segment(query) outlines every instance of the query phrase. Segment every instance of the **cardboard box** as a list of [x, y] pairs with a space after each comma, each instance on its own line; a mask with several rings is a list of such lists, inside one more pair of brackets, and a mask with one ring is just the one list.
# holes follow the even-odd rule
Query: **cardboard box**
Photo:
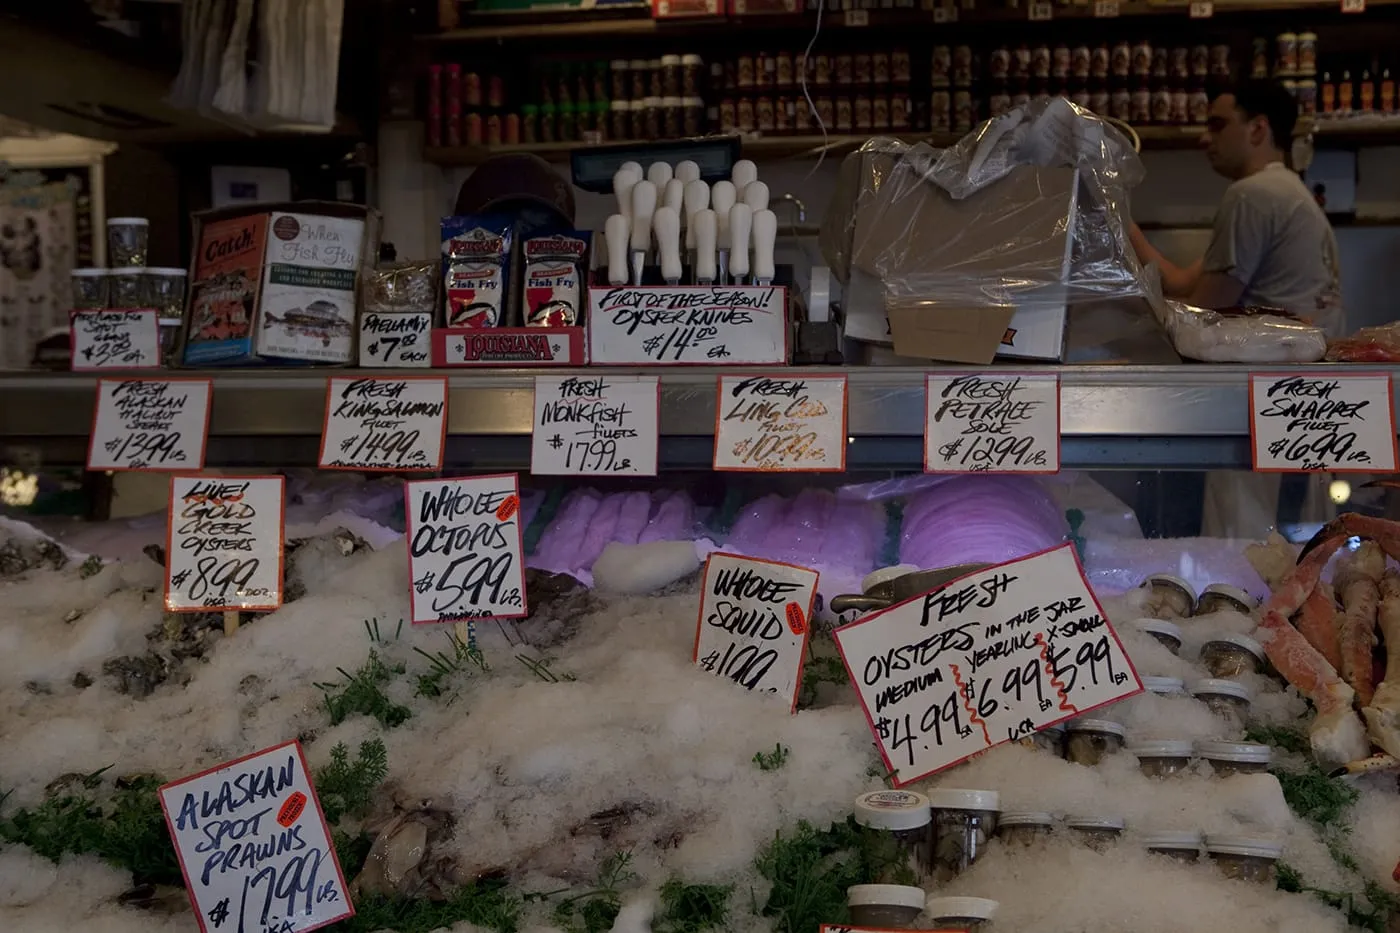
[[357, 286], [365, 224], [363, 219], [277, 211], [270, 214], [255, 350], [259, 357], [290, 361], [342, 364], [351, 363], [355, 337]]
[[266, 241], [267, 214], [253, 213], [196, 225], [195, 248], [191, 263], [189, 294], [187, 304], [183, 363], [193, 366], [244, 362], [252, 357], [253, 330], [262, 278], [262, 267]]

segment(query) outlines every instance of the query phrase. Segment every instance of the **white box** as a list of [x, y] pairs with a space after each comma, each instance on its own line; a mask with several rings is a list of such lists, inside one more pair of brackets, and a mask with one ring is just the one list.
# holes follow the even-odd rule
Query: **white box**
[[357, 280], [364, 229], [364, 219], [272, 212], [267, 230], [267, 242], [255, 352], [262, 357], [308, 362], [345, 364], [352, 361]]

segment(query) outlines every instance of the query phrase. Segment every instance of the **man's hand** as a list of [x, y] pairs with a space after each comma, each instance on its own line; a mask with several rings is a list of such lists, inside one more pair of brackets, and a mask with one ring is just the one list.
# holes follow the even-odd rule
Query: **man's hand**
[[1201, 279], [1202, 260], [1199, 259], [1189, 267], [1179, 267], [1165, 258], [1147, 239], [1137, 224], [1132, 222], [1128, 230], [1130, 242], [1142, 265], [1155, 264], [1160, 271], [1163, 290], [1166, 296], [1186, 300], [1192, 295]]

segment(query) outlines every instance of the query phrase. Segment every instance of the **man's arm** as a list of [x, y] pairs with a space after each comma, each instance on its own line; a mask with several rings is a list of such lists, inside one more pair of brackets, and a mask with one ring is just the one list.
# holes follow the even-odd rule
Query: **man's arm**
[[1130, 240], [1139, 260], [1143, 265], [1156, 264], [1160, 271], [1163, 290], [1168, 297], [1183, 299], [1192, 294], [1202, 276], [1203, 258], [1186, 267], [1178, 266], [1167, 259], [1149, 242], [1136, 223], [1132, 223], [1129, 230]]

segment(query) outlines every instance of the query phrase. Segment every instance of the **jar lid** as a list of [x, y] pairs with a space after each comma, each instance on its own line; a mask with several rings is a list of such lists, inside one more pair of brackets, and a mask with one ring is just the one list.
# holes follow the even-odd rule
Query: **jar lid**
[[680, 108], [682, 105], [682, 99], [678, 96], [666, 96], [661, 99], [661, 106], [665, 108]]
[[645, 60], [635, 59], [630, 61], [630, 69], [644, 71], [648, 69], [650, 64]]
[[861, 582], [861, 593], [868, 593], [876, 586], [890, 581], [911, 572], [916, 572], [919, 568], [911, 564], [901, 564], [877, 569], [866, 575]]
[[1198, 741], [1195, 746], [1197, 754], [1206, 759], [1232, 762], [1269, 764], [1272, 759], [1272, 749], [1268, 745], [1253, 743], [1238, 743], [1219, 741]]
[[1143, 834], [1143, 843], [1146, 848], [1169, 849], [1186, 849], [1195, 850], [1200, 848], [1203, 839], [1199, 832], [1191, 831], [1151, 831]]
[[1297, 37], [1299, 41], [1316, 41], [1316, 34], [1310, 31], [1298, 33]]
[[1151, 740], [1129, 743], [1125, 749], [1128, 753], [1140, 758], [1191, 758], [1194, 748], [1193, 743], [1189, 740]]
[[610, 69], [618, 71], [627, 70], [630, 66], [629, 61], [624, 59], [617, 59], [610, 62]]
[[183, 324], [183, 319], [179, 317], [162, 317], [158, 319], [158, 325], [161, 327], [177, 327]]
[[1232, 680], [1208, 678], [1194, 681], [1189, 686], [1190, 692], [1193, 696], [1208, 695], [1222, 695], [1242, 699], [1248, 702], [1252, 701], [1252, 693], [1248, 687], [1242, 683]]
[[1142, 676], [1140, 679], [1145, 689], [1159, 695], [1185, 695], [1185, 682], [1179, 678], [1152, 676]]
[[1101, 816], [1069, 815], [1066, 819], [1066, 825], [1072, 829], [1100, 829], [1121, 831], [1124, 827], [1124, 821], [1122, 817], [1114, 816]]
[[1000, 810], [999, 792], [992, 790], [947, 788], [934, 788], [929, 790], [928, 797], [932, 809], [950, 809], [996, 811]]
[[701, 56], [697, 54], [692, 53], [681, 56], [681, 63], [686, 66], [695, 65], [703, 65], [703, 60]]
[[176, 267], [145, 267], [145, 273], [149, 275], [168, 276], [183, 276], [187, 275], [187, 269]]
[[655, 69], [660, 68], [662, 64], [662, 58], [655, 58], [648, 61], [648, 67]]
[[1288, 40], [1296, 40], [1296, 34], [1289, 32], [1281, 33], [1277, 37], [1280, 42]]
[[84, 278], [89, 277], [98, 277], [107, 275], [111, 270], [104, 268], [83, 267], [85, 268], [76, 268], [71, 270], [71, 276]]
[[668, 54], [661, 57], [659, 61], [662, 67], [679, 66], [682, 64], [681, 56], [673, 54]]
[[1098, 732], [1115, 735], [1121, 738], [1125, 735], [1124, 725], [1111, 720], [1097, 719], [1077, 719], [1070, 722], [1068, 726], [1068, 732]]
[[661, 98], [654, 96], [648, 96], [643, 99], [641, 103], [644, 108], [659, 108], [661, 105]]
[[689, 96], [682, 99], [682, 106], [687, 107], [704, 107], [705, 102], [703, 98], [699, 96]]
[[890, 905], [918, 909], [924, 909], [926, 895], [922, 888], [914, 886], [881, 884], [866, 884], [847, 887], [847, 902], [849, 906]]
[[146, 267], [119, 267], [108, 270], [115, 275], [136, 275], [145, 274], [147, 271]]
[[1182, 642], [1182, 635], [1180, 627], [1168, 621], [1149, 618], [1141, 618], [1130, 623], [1131, 627], [1148, 634], [1163, 635], [1175, 640], [1178, 644]]
[[618, 111], [625, 111], [630, 109], [630, 101], [627, 100], [613, 99], [610, 104], [611, 110]]
[[142, 217], [114, 217], [108, 219], [106, 222], [108, 226], [119, 225], [149, 226], [149, 219]]
[[1262, 662], [1267, 658], [1263, 647], [1260, 643], [1246, 635], [1231, 633], [1226, 633], [1210, 639], [1203, 647], [1208, 647], [1213, 644], [1224, 644], [1240, 648], [1249, 652]]
[[929, 798], [922, 794], [907, 791], [887, 790], [861, 794], [856, 798], [853, 808], [854, 818], [858, 824], [878, 829], [896, 831], [912, 829], [928, 825], [931, 819]]
[[962, 896], [929, 898], [924, 907], [925, 912], [934, 920], [955, 919], [972, 919], [985, 921], [992, 919], [999, 905], [998, 901], [983, 898]]
[[1039, 811], [1002, 811], [998, 818], [998, 826], [1027, 825], [1049, 826], [1053, 825], [1054, 819], [1052, 813]]
[[1194, 589], [1185, 579], [1169, 574], [1152, 574], [1145, 579], [1143, 585], [1148, 586], [1158, 583], [1174, 586], [1186, 593], [1194, 606], [1197, 597]]
[[1236, 601], [1252, 609], [1258, 605], [1258, 601], [1246, 591], [1228, 584], [1216, 583], [1207, 586], [1202, 592], [1202, 596], [1209, 595], [1219, 595]]
[[1274, 837], [1266, 836], [1236, 835], [1212, 835], [1205, 836], [1205, 847], [1209, 853], [1263, 858], [1276, 860], [1281, 856], [1283, 847]]

